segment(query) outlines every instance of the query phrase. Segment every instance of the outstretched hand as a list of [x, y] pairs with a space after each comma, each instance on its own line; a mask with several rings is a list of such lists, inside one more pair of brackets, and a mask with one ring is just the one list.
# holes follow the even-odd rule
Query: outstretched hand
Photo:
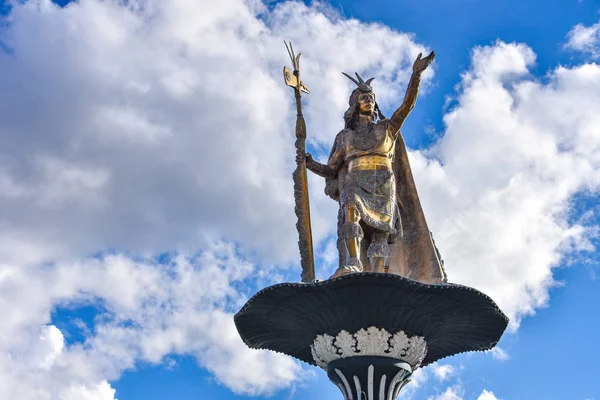
[[416, 73], [422, 73], [431, 63], [434, 59], [436, 54], [432, 51], [427, 57], [423, 58], [422, 57], [422, 53], [419, 54], [413, 65], [413, 72]]

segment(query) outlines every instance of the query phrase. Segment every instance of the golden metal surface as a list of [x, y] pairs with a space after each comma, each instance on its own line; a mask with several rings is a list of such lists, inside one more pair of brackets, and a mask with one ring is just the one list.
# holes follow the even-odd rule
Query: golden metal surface
[[[346, 244], [348, 252], [350, 257], [358, 259], [360, 258], [360, 239], [356, 237], [351, 237], [346, 239]], [[360, 215], [358, 211], [354, 205], [348, 205], [346, 210], [347, 222], [354, 223], [358, 223], [360, 220]]]
[[287, 85], [296, 89], [299, 87], [302, 92], [309, 94], [310, 92], [309, 90], [303, 82], [300, 82], [300, 84], [298, 87], [298, 79], [296, 75], [286, 67], [285, 66], [283, 71], [284, 75], [284, 79]]
[[348, 166], [348, 171], [357, 170], [392, 170], [392, 163], [389, 157], [378, 155], [369, 155], [355, 158], [349, 161]]
[[363, 211], [365, 215], [366, 216], [370, 217], [370, 219], [379, 221], [383, 224], [387, 224], [391, 223], [392, 219], [392, 216], [383, 214], [379, 212], [375, 212], [368, 208], [369, 207], [364, 207]]

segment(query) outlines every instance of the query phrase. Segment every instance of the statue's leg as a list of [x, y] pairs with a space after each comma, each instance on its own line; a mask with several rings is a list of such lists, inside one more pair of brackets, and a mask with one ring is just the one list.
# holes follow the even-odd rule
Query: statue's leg
[[378, 231], [373, 234], [373, 237], [371, 243], [367, 251], [367, 257], [369, 258], [373, 272], [387, 272], [387, 261], [390, 255], [390, 248], [388, 244], [388, 233], [386, 232]]
[[362, 272], [362, 266], [360, 260], [360, 242], [363, 236], [363, 232], [359, 223], [360, 221], [360, 214], [354, 205], [350, 204], [345, 207], [345, 222], [342, 226], [341, 232], [346, 244], [348, 254], [348, 258], [341, 265], [332, 277], [336, 277], [353, 272]]
[[348, 263], [354, 265], [360, 266], [360, 262], [356, 263], [360, 258], [360, 241], [364, 235], [362, 229], [359, 224], [360, 220], [360, 215], [355, 206], [351, 204], [346, 207], [346, 222], [342, 228], [343, 234], [346, 240], [346, 243], [349, 255]]

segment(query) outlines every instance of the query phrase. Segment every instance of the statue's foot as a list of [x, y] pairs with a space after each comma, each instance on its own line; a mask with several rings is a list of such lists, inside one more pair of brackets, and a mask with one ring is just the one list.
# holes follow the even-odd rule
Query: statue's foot
[[347, 265], [341, 266], [337, 269], [335, 273], [330, 277], [333, 278], [341, 276], [342, 276], [349, 273], [354, 273], [361, 272], [363, 271], [361, 263], [359, 259], [355, 258], [351, 258], [348, 262]]
[[342, 276], [347, 274], [352, 273], [362, 272], [358, 267], [354, 266], [340, 266], [330, 278], [334, 278]]

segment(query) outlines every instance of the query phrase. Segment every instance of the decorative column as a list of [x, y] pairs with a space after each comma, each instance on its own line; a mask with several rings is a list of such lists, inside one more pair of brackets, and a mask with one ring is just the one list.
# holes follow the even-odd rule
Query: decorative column
[[328, 372], [329, 379], [340, 389], [345, 400], [395, 400], [401, 390], [410, 380], [412, 373], [412, 368], [406, 363], [386, 357], [358, 357], [352, 358], [342, 359], [332, 363]]
[[424, 338], [419, 336], [408, 337], [404, 331], [399, 331], [392, 335], [384, 329], [370, 327], [351, 334], [343, 330], [335, 337], [328, 335], [318, 335], [311, 346], [311, 350], [315, 363], [326, 371], [330, 380], [340, 389], [345, 399], [392, 400], [396, 399], [402, 387], [409, 382], [413, 371], [418, 368], [426, 355], [427, 347]]
[[356, 273], [316, 283], [284, 283], [265, 288], [250, 299], [234, 318], [240, 336], [249, 347], [272, 350], [289, 355], [326, 371], [329, 378], [340, 390], [346, 400], [395, 400], [415, 370], [442, 358], [463, 352], [488, 350], [495, 346], [507, 326], [508, 320], [489, 297], [473, 288], [452, 284], [430, 285], [404, 278], [398, 275], [375, 273]]

